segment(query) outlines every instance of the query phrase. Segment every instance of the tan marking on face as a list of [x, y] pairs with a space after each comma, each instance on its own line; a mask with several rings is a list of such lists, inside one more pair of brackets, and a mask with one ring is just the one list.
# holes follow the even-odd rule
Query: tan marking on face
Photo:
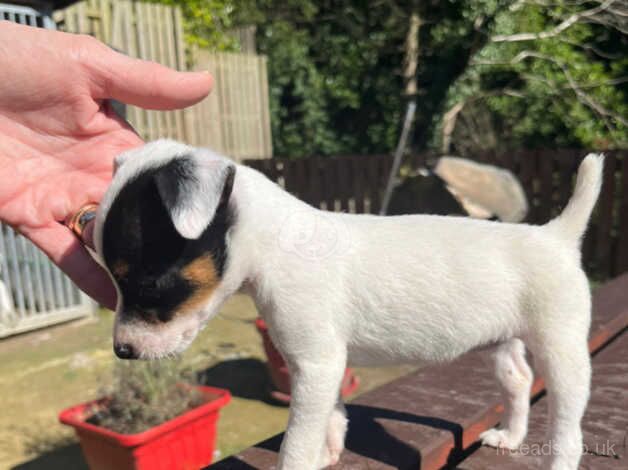
[[181, 272], [182, 277], [195, 286], [195, 290], [189, 298], [179, 305], [178, 310], [181, 313], [189, 313], [198, 311], [211, 295], [220, 281], [215, 265], [211, 256], [207, 254], [196, 259], [183, 268]]
[[116, 278], [123, 278], [128, 274], [129, 270], [129, 266], [127, 262], [121, 259], [119, 259], [114, 262], [112, 266], [112, 272]]

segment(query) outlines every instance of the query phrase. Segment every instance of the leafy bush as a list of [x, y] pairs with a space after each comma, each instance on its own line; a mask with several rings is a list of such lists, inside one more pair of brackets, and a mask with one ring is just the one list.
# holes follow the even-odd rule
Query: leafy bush
[[141, 432], [167, 421], [203, 403], [202, 395], [195, 389], [188, 387], [183, 384], [195, 382], [190, 371], [183, 369], [179, 358], [159, 361], [118, 361], [114, 368], [112, 385], [102, 392], [108, 398], [104, 407], [98, 407], [88, 422], [124, 434], [132, 434]]

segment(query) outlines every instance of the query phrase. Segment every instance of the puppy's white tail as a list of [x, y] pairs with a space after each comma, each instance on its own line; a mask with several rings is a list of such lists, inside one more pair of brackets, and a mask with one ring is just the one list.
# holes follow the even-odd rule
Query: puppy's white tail
[[565, 209], [559, 216], [547, 224], [547, 227], [560, 233], [565, 238], [578, 242], [584, 234], [590, 217], [600, 192], [602, 181], [603, 161], [605, 157], [601, 154], [589, 154], [584, 159], [580, 165], [578, 171], [576, 185], [574, 192]]

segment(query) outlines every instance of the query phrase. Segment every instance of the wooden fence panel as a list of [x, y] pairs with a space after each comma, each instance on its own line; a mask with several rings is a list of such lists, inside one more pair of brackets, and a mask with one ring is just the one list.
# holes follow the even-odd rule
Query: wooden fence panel
[[364, 185], [366, 181], [365, 168], [361, 161], [361, 157], [357, 156], [353, 156], [351, 159], [352, 171], [354, 176], [353, 180], [354, 186], [353, 190], [355, 197], [355, 213], [364, 213], [365, 199]]
[[369, 212], [376, 213], [380, 207], [383, 188], [392, 164], [392, 156], [367, 156], [335, 157], [314, 157], [302, 159], [271, 159], [269, 163], [246, 159], [245, 163], [263, 173], [272, 180], [282, 185], [286, 190], [314, 206], [328, 210], [338, 210], [348, 212]]
[[181, 12], [180, 8], [132, 0], [85, 0], [55, 13], [54, 18], [60, 29], [70, 32], [92, 35], [119, 51], [134, 57], [151, 60], [178, 70], [198, 70], [209, 71], [214, 76], [215, 84], [214, 91], [202, 102], [186, 110], [166, 111], [143, 110], [132, 106], [127, 106], [127, 119], [144, 139], [171, 138], [199, 146], [209, 147], [237, 160], [272, 157], [272, 151], [266, 58], [253, 54], [238, 54], [212, 53], [196, 49], [189, 52], [194, 63], [191, 67], [187, 64]]
[[272, 146], [268, 105], [268, 86], [266, 78], [266, 61], [264, 57], [248, 54], [213, 53], [197, 50], [194, 54], [194, 70], [210, 70], [215, 80], [214, 89], [208, 98], [185, 111], [194, 122], [195, 136], [190, 136], [189, 141], [195, 145], [211, 147], [238, 160], [270, 157], [272, 153]]

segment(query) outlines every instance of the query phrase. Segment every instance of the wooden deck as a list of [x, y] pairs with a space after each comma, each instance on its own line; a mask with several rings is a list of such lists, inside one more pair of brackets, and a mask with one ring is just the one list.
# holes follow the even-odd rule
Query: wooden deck
[[[503, 408], [493, 376], [474, 352], [449, 365], [426, 368], [364, 394], [347, 406], [350, 421], [346, 447], [340, 462], [333, 469], [368, 470], [457, 468], [467, 470], [491, 468], [523, 469], [538, 468], [538, 456], [513, 454], [479, 446], [477, 440], [480, 433], [498, 423]], [[590, 346], [593, 355], [594, 377], [591, 400], [583, 424], [589, 453], [583, 459], [582, 468], [599, 469], [627, 468], [628, 395], [628, 273], [595, 289]], [[274, 469], [282, 435], [278, 435], [243, 452], [211, 466], [211, 470]], [[543, 381], [539, 377], [533, 387], [534, 404], [531, 411], [530, 432], [526, 444], [541, 443], [546, 419], [546, 400], [543, 395]]]
[[[593, 360], [593, 380], [591, 398], [583, 422], [584, 445], [586, 450], [579, 468], [590, 470], [619, 470], [628, 468], [628, 458], [626, 446], [628, 427], [628, 354], [628, 334], [624, 333], [596, 354]], [[526, 440], [527, 447], [518, 452], [503, 451], [487, 447], [480, 447], [458, 465], [458, 470], [483, 470], [491, 468], [510, 470], [536, 470], [540, 468], [540, 458], [537, 454], [539, 450], [543, 452], [544, 435], [547, 424], [547, 399], [544, 395], [531, 409], [528, 436]]]

